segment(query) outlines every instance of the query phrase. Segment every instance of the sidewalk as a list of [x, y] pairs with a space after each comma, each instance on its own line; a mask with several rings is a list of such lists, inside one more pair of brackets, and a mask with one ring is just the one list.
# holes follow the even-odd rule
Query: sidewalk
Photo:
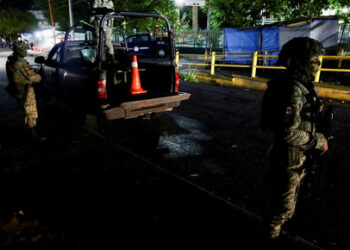
[[[240, 70], [239, 68], [215, 67], [215, 75], [210, 75], [210, 67], [187, 65], [188, 64], [181, 65], [181, 62], [188, 63], [203, 63], [203, 59], [194, 58], [190, 57], [191, 58], [183, 58], [180, 62], [179, 69], [180, 73], [195, 72], [198, 82], [208, 82], [219, 85], [227, 87], [234, 87], [250, 89], [261, 91], [265, 90], [267, 86], [266, 84], [270, 79], [262, 77], [258, 77], [252, 78], [250, 75], [250, 71], [244, 70]], [[324, 98], [350, 102], [350, 86], [343, 85], [332, 83], [321, 82], [315, 84], [317, 91], [320, 97]]]
[[[238, 75], [240, 74], [235, 74], [232, 76], [215, 75], [211, 75], [208, 73], [196, 73], [196, 76], [199, 82], [208, 82], [216, 84], [227, 87], [234, 87], [250, 89], [261, 91], [265, 90], [267, 86], [266, 84], [270, 79], [260, 77], [252, 78], [248, 76]], [[316, 83], [315, 86], [319, 96], [323, 98], [332, 99], [342, 101], [350, 102], [350, 86], [332, 84], [330, 83]]]

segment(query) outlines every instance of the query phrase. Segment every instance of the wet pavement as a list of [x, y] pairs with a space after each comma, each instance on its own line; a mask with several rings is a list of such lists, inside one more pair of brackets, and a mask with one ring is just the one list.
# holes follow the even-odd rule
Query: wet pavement
[[[0, 152], [0, 179], [1, 201], [3, 205], [0, 210], [0, 249], [110, 249], [124, 245], [162, 248], [190, 246], [200, 247], [212, 245], [218, 250], [230, 246], [240, 249], [314, 249], [300, 238], [298, 244], [287, 239], [276, 243], [266, 242], [262, 237], [260, 231], [260, 218], [250, 212], [190, 181], [165, 169], [166, 161], [159, 165], [127, 149], [78, 127], [73, 124], [63, 116], [52, 115], [56, 110], [46, 110], [51, 120], [50, 135], [46, 141], [38, 141], [24, 140], [15, 133], [6, 133], [15, 123], [15, 103], [7, 94], [4, 89], [0, 87], [0, 125], [7, 140], [16, 139]], [[202, 132], [207, 129], [206, 125], [190, 118], [185, 118], [173, 113], [172, 118], [180, 123], [182, 130], [191, 131], [177, 141], [176, 135], [168, 134], [160, 138], [160, 144], [171, 149], [166, 159], [200, 157], [204, 150], [202, 142], [213, 138]]]
[[[254, 249], [266, 244], [261, 237], [259, 230], [260, 218], [191, 183], [132, 153], [126, 151], [104, 140], [84, 131], [75, 131], [78, 141], [66, 140], [61, 137], [38, 143], [26, 143], [8, 148], [1, 153], [1, 178], [0, 185], [2, 206], [0, 210], [1, 231], [2, 239], [0, 243], [6, 249], [55, 249], [109, 249], [126, 243], [129, 247], [136, 246], [150, 247], [179, 246], [189, 245], [201, 247], [214, 243], [218, 250], [226, 245], [240, 246], [239, 249]], [[287, 241], [282, 244], [284, 249], [310, 249]], [[15, 217], [19, 222], [14, 221]]]
[[[172, 173], [140, 156], [78, 127], [71, 127], [70, 121], [60, 119], [55, 121], [56, 127], [52, 127], [52, 136], [42, 142], [17, 138], [16, 142], [8, 144], [0, 153], [0, 184], [2, 206], [0, 210], [0, 249], [108, 249], [126, 244], [130, 247], [135, 246], [150, 246], [158, 248], [170, 245], [175, 246], [191, 245], [201, 247], [213, 244], [219, 249], [227, 245], [240, 246], [239, 249], [255, 249], [267, 244], [262, 238], [259, 230], [260, 218], [189, 181]], [[13, 103], [1, 87], [0, 92], [0, 124], [9, 126]], [[300, 243], [293, 243], [289, 240], [276, 243], [278, 249], [311, 249]], [[200, 132], [195, 132], [188, 138], [203, 137]], [[192, 122], [188, 120], [184, 127], [191, 126]]]

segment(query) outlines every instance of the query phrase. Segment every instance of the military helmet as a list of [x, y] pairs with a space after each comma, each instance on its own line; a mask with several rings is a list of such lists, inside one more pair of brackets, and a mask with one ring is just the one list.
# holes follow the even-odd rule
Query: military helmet
[[21, 41], [15, 41], [13, 44], [13, 48], [14, 54], [21, 57], [25, 57], [27, 54], [27, 44], [26, 46], [25, 42]]
[[279, 58], [277, 64], [283, 66], [288, 67], [294, 64], [304, 64], [310, 61], [312, 57], [317, 56], [324, 54], [324, 49], [321, 43], [316, 40], [306, 37], [298, 37], [292, 39], [285, 44], [284, 44], [280, 53]]
[[306, 37], [298, 37], [292, 39], [285, 44], [283, 46], [278, 58], [277, 65], [286, 67], [288, 72], [296, 76], [301, 76], [302, 75], [306, 77], [311, 80], [314, 76], [314, 69], [311, 62], [312, 57], [317, 56], [324, 54], [324, 49], [321, 43], [316, 40]]

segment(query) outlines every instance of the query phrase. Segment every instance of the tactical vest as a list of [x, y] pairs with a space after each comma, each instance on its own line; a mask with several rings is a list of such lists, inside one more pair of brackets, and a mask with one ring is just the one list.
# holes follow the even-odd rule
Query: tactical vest
[[260, 125], [263, 130], [269, 130], [274, 132], [279, 130], [284, 127], [282, 118], [286, 111], [282, 107], [286, 97], [283, 93], [287, 93], [295, 86], [301, 90], [303, 101], [302, 99], [303, 106], [300, 113], [301, 122], [297, 128], [311, 133], [315, 133], [316, 112], [320, 106], [320, 102], [317, 95], [315, 91], [312, 83], [303, 84], [295, 80], [278, 79], [276, 80], [272, 80], [268, 82], [268, 87], [264, 94], [262, 101], [261, 108], [261, 114]]

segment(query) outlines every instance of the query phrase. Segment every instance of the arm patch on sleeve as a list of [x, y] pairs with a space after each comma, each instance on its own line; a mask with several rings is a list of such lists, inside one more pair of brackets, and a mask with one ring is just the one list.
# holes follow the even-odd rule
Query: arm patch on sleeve
[[296, 107], [294, 106], [287, 106], [285, 110], [284, 122], [287, 123], [291, 123], [293, 121], [296, 114]]
[[296, 107], [294, 106], [290, 106], [286, 107], [285, 115], [289, 115], [294, 116], [296, 113]]

